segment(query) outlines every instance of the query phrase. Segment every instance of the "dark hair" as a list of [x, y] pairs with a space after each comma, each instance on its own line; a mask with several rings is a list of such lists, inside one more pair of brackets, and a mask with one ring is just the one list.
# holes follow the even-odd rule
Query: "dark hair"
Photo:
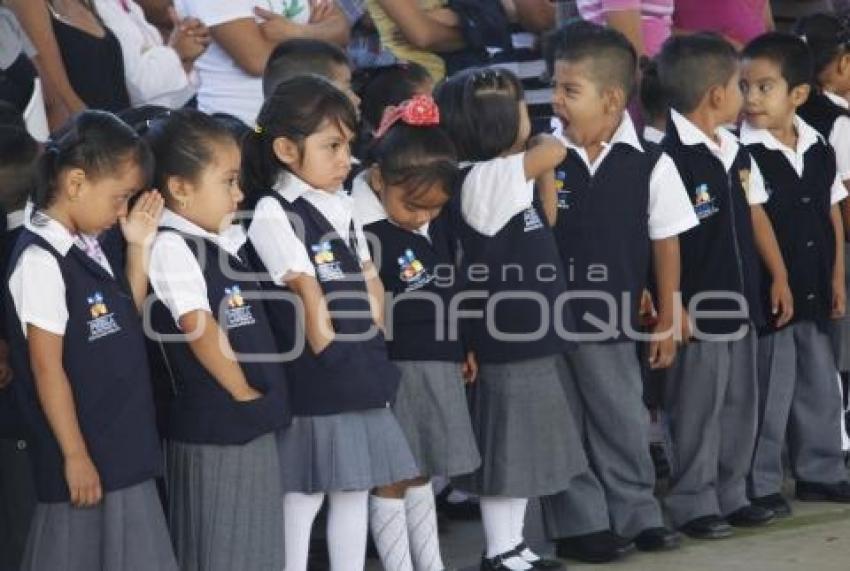
[[247, 136], [243, 142], [242, 165], [240, 176], [240, 185], [250, 206], [258, 194], [271, 188], [281, 170], [287, 168], [277, 157], [272, 146], [277, 138], [285, 137], [297, 144], [302, 152], [305, 139], [319, 129], [324, 122], [328, 121], [355, 132], [357, 127], [357, 112], [348, 97], [325, 79], [315, 75], [302, 75], [287, 80], [279, 85], [271, 96], [267, 98], [258, 115], [256, 129]]
[[472, 69], [465, 70], [449, 78], [436, 89], [436, 97], [440, 110], [442, 125], [455, 143], [460, 161], [485, 161], [499, 156], [514, 145], [519, 134], [520, 120], [518, 105], [524, 98], [522, 86], [516, 76], [508, 70], [496, 68]]
[[555, 62], [559, 60], [573, 62], [589, 62], [587, 68], [591, 80], [598, 86], [622, 88], [628, 100], [634, 90], [638, 60], [635, 49], [626, 37], [617, 30], [579, 19], [573, 19], [546, 37], [544, 51], [550, 76], [554, 76]]
[[821, 74], [834, 59], [846, 52], [850, 42], [850, 30], [843, 21], [831, 14], [814, 14], [802, 18], [797, 21], [793, 29], [794, 33], [805, 41], [809, 48], [812, 55], [815, 78]]
[[250, 127], [237, 117], [231, 114], [219, 112], [213, 114], [210, 116], [227, 129], [240, 144], [251, 131]]
[[169, 108], [157, 105], [143, 105], [143, 106], [126, 109], [118, 113], [117, 116], [134, 130], [138, 134], [142, 136], [146, 133], [150, 125], [154, 120], [168, 115], [171, 111]]
[[380, 123], [384, 109], [388, 106], [398, 104], [413, 97], [418, 87], [432, 78], [425, 67], [413, 62], [407, 62], [366, 70], [358, 73], [354, 81], [355, 85], [355, 90], [361, 99], [361, 110], [362, 116], [367, 125], [373, 129], [377, 128]]
[[183, 109], [169, 114], [152, 122], [145, 137], [155, 158], [154, 185], [168, 201], [173, 200], [168, 188], [168, 178], [176, 176], [192, 181], [196, 180], [203, 170], [214, 158], [212, 145], [216, 142], [236, 142], [235, 138], [227, 128], [213, 118], [199, 111], [191, 109]]
[[57, 184], [60, 173], [65, 169], [74, 168], [82, 169], [88, 177], [95, 179], [113, 174], [129, 160], [137, 161], [148, 181], [152, 167], [152, 156], [146, 143], [132, 128], [111, 113], [105, 111], [87, 110], [74, 117], [54, 141], [48, 144], [39, 162], [37, 179], [32, 198], [35, 208], [33, 214], [48, 207], [54, 202], [58, 189]]
[[639, 89], [639, 97], [642, 110], [649, 120], [656, 120], [667, 116], [669, 107], [659, 76], [657, 62], [652, 59], [644, 59], [642, 67], [642, 77]]
[[27, 198], [32, 192], [35, 182], [36, 169], [40, 150], [39, 144], [26, 130], [14, 126], [0, 125], [0, 203], [7, 212], [20, 209], [25, 206]]
[[269, 97], [281, 83], [293, 77], [310, 73], [331, 79], [333, 72], [333, 67], [341, 65], [350, 66], [346, 53], [336, 46], [318, 39], [298, 38], [281, 42], [274, 48], [267, 61], [262, 79], [263, 83], [263, 94], [265, 98]]
[[741, 54], [743, 59], [765, 59], [775, 64], [780, 68], [782, 77], [787, 81], [789, 89], [813, 82], [814, 70], [810, 50], [802, 39], [792, 34], [780, 32], [768, 32], [754, 39], [746, 45]]
[[687, 36], [673, 36], [664, 43], [661, 51], [657, 57], [659, 77], [670, 106], [682, 113], [690, 113], [696, 109], [708, 91], [715, 86], [727, 84], [737, 69], [738, 55], [733, 46], [719, 35], [712, 33], [703, 32]]
[[21, 112], [17, 107], [6, 101], [0, 99], [0, 125], [16, 127], [22, 129], [26, 129], [25, 121]]
[[457, 157], [453, 143], [446, 133], [439, 126], [421, 127], [399, 123], [391, 127], [383, 137], [375, 141], [370, 152], [370, 161], [377, 165], [386, 184], [403, 187], [411, 198], [426, 190], [433, 185], [439, 183], [448, 195], [452, 190], [457, 170]]

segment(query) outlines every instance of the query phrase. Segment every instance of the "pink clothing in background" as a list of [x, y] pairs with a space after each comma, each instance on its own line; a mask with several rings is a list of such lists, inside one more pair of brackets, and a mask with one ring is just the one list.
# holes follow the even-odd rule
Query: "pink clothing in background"
[[672, 18], [674, 11], [674, 0], [577, 0], [577, 7], [582, 18], [602, 25], [606, 24], [605, 15], [610, 12], [632, 10], [639, 10], [641, 14], [644, 54], [651, 57], [657, 54], [661, 46], [671, 33]]
[[675, 12], [673, 19], [675, 28], [690, 31], [712, 31], [744, 44], [767, 31], [764, 15], [766, 0], [676, 0]]

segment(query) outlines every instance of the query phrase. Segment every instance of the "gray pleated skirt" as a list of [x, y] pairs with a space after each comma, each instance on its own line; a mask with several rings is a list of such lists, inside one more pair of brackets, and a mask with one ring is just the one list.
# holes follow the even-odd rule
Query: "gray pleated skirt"
[[322, 492], [367, 490], [418, 476], [420, 472], [398, 421], [390, 408], [381, 408], [323, 416], [296, 416], [288, 428], [278, 433], [278, 447], [280, 455], [280, 472], [283, 492], [317, 493]]
[[[839, 372], [850, 372], [850, 311], [843, 318], [831, 321], [831, 327], [830, 334], [836, 359], [836, 364]], [[850, 244], [845, 244], [845, 281], [849, 293], [850, 291], [850, 259]]]
[[231, 446], [203, 445], [172, 442], [167, 443], [166, 473], [169, 496], [169, 527], [181, 571], [280, 571], [284, 564], [283, 541], [283, 518], [279, 477], [279, 464], [274, 433], [269, 433], [243, 445]]
[[571, 478], [586, 469], [587, 464], [558, 370], [559, 354], [513, 363], [481, 365], [479, 379], [472, 387], [470, 405], [473, 425], [482, 459], [482, 465], [475, 473], [452, 480], [453, 484], [461, 490], [485, 496], [501, 496], [523, 498], [551, 495], [566, 489]]
[[36, 506], [21, 571], [178, 571], [155, 482], [151, 480], [132, 487], [106, 493], [101, 503], [93, 508], [76, 508], [67, 503], [41, 503]]
[[480, 465], [481, 461], [471, 423], [460, 365], [455, 362], [421, 361], [395, 361], [402, 374], [401, 382], [393, 409], [409, 444], [418, 466], [424, 476], [456, 476], [472, 472]]

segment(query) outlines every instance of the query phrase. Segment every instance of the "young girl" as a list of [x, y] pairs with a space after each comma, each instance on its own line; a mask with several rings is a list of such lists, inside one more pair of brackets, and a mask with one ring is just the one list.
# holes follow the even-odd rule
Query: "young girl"
[[[310, 528], [326, 494], [330, 497], [327, 534], [332, 571], [362, 569], [365, 555], [368, 489], [415, 477], [419, 474], [404, 435], [389, 407], [398, 386], [399, 372], [389, 361], [381, 332], [383, 290], [371, 263], [363, 232], [353, 220], [351, 199], [339, 190], [350, 169], [349, 145], [356, 125], [356, 112], [346, 95], [317, 76], [301, 76], [283, 82], [263, 106], [255, 132], [245, 140], [241, 183], [255, 209], [248, 230], [249, 242], [274, 286], [284, 286], [301, 301], [308, 346], [291, 364], [292, 427], [279, 435], [284, 501], [284, 533], [287, 571], [306, 570]], [[268, 303], [275, 325], [289, 327], [292, 316], [283, 301]]]
[[[67, 132], [47, 148], [41, 160], [39, 180], [32, 199], [33, 211], [11, 255], [8, 306], [10, 342], [18, 401], [31, 428], [31, 448], [38, 501], [22, 570], [177, 570], [154, 480], [161, 472], [161, 458], [142, 328], [137, 310], [147, 292], [144, 259], [163, 204], [157, 193], [144, 193], [128, 216], [127, 201], [144, 186], [150, 151], [131, 129], [109, 113], [90, 111], [80, 114]], [[104, 255], [96, 236], [119, 221], [128, 245], [126, 275]]]
[[468, 162], [460, 178], [460, 213], [459, 228], [466, 293], [479, 303], [463, 308], [478, 311], [480, 317], [469, 323], [469, 341], [482, 366], [472, 402], [472, 417], [482, 457], [482, 467], [469, 477], [459, 478], [458, 488], [479, 494], [487, 548], [481, 569], [518, 571], [559, 565], [539, 558], [525, 546], [522, 533], [527, 498], [553, 494], [566, 488], [570, 478], [587, 467], [556, 364], [568, 344], [557, 334], [556, 319], [566, 332], [574, 330], [556, 300], [566, 289], [565, 276], [553, 236], [543, 211], [554, 211], [552, 191], [535, 197], [533, 180], [548, 174], [566, 157], [566, 147], [551, 138], [538, 139], [532, 149], [526, 150], [530, 127], [522, 89], [517, 79], [507, 71], [493, 70], [468, 70], [449, 79], [437, 91], [443, 125], [457, 146], [459, 159]]
[[280, 476], [275, 434], [289, 419], [283, 363], [266, 360], [277, 353], [275, 343], [255, 282], [239, 251], [246, 241], [241, 226], [233, 226], [233, 216], [243, 196], [238, 185], [240, 150], [232, 133], [217, 120], [194, 110], [181, 110], [153, 122], [146, 136], [156, 159], [155, 182], [164, 194], [166, 206], [151, 253], [150, 280], [157, 299], [150, 318], [156, 331], [172, 335], [161, 344], [176, 391], [168, 424], [167, 477], [169, 496], [169, 523], [181, 571], [248, 569], [279, 571], [283, 566], [282, 533], [280, 511]]
[[[388, 311], [388, 353], [403, 374], [393, 408], [414, 453], [421, 476], [417, 479], [378, 488], [370, 500], [371, 531], [386, 571], [441, 571], [444, 567], [440, 554], [434, 499], [430, 476], [455, 476], [472, 472], [481, 462], [473, 434], [464, 389], [464, 376], [471, 382], [477, 367], [471, 354], [466, 355], [461, 341], [448, 335], [447, 310], [456, 291], [454, 280], [454, 238], [449, 214], [441, 214], [442, 206], [449, 200], [456, 173], [456, 161], [453, 143], [439, 127], [439, 112], [432, 98], [424, 95], [387, 108], [370, 155], [375, 164], [355, 179], [352, 191], [356, 218], [377, 241], [375, 249], [381, 280], [391, 296], [392, 312]], [[442, 303], [435, 304], [431, 297], [438, 296]]]

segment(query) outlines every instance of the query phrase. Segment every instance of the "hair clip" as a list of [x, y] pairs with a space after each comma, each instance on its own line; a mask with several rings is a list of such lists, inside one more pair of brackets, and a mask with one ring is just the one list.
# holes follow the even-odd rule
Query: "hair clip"
[[427, 95], [418, 95], [395, 106], [388, 106], [384, 111], [379, 128], [374, 133], [374, 137], [378, 139], [382, 138], [394, 124], [400, 121], [410, 126], [437, 126], [440, 122], [439, 108], [431, 96]]
[[258, 124], [256, 124], [253, 129], [254, 133], [259, 134], [257, 135], [262, 135], [264, 131], [263, 127]]

